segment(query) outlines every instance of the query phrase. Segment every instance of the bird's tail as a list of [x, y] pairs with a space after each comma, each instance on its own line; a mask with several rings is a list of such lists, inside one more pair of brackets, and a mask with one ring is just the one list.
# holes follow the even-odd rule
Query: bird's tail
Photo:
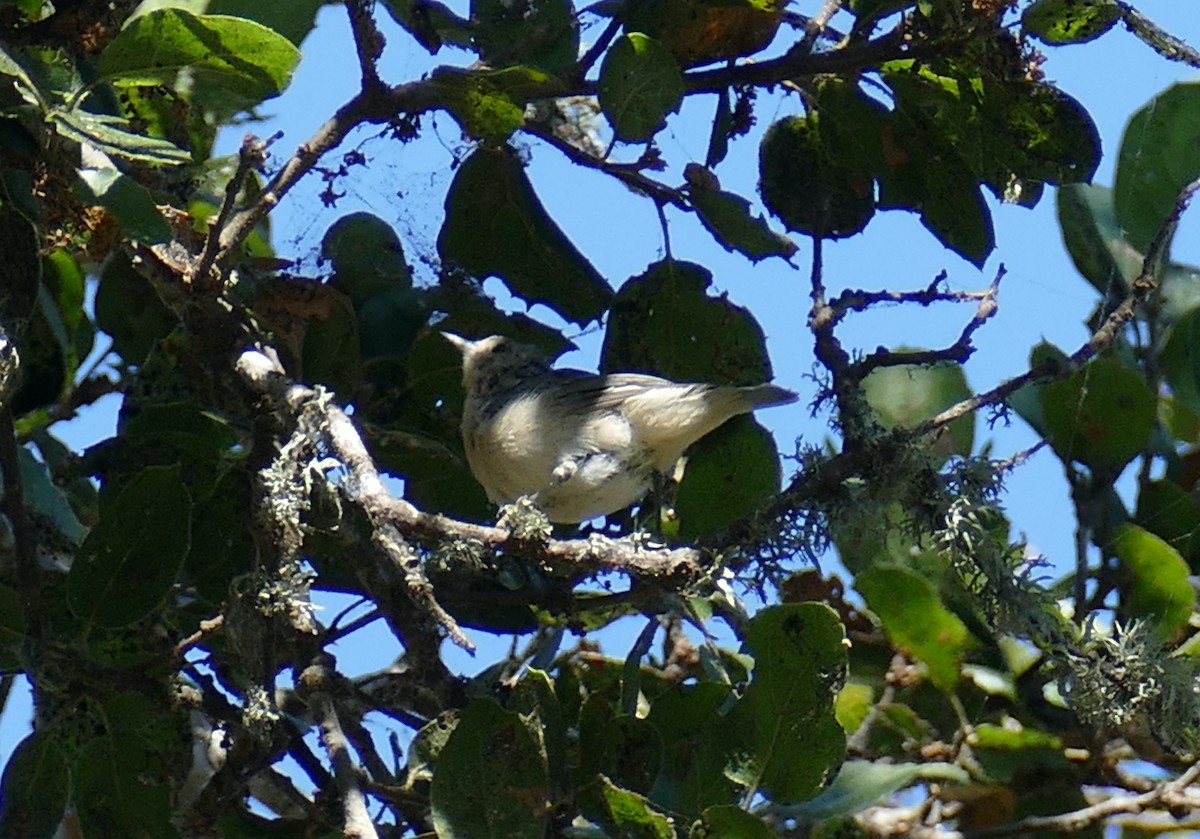
[[798, 394], [790, 390], [771, 384], [760, 385], [738, 388], [750, 403], [753, 409], [760, 407], [791, 403], [798, 399]]

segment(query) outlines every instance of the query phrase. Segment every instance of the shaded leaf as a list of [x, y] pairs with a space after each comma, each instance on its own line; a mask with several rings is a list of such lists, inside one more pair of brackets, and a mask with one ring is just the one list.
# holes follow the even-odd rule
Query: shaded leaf
[[834, 701], [845, 680], [847, 667], [844, 628], [834, 612], [823, 604], [805, 603], [768, 607], [757, 614], [747, 630], [746, 644], [755, 659], [752, 681], [728, 718], [728, 730], [734, 733], [733, 754], [725, 770], [727, 776], [747, 789], [760, 791], [783, 803], [808, 799], [827, 782], [845, 755], [845, 736], [834, 715]]
[[841, 238], [860, 232], [874, 214], [874, 178], [869, 170], [844, 164], [829, 153], [821, 128], [820, 115], [814, 111], [806, 117], [787, 117], [771, 125], [764, 135], [759, 152], [759, 188], [764, 204], [789, 230], [829, 238]]
[[688, 451], [685, 471], [676, 496], [675, 509], [680, 525], [680, 537], [690, 542], [714, 533], [750, 515], [779, 490], [781, 475], [780, 459], [772, 435], [750, 417], [735, 417], [694, 444]]
[[460, 165], [446, 197], [446, 218], [437, 241], [442, 258], [482, 278], [495, 275], [503, 280], [511, 292], [529, 304], [544, 303], [574, 323], [585, 324], [600, 317], [613, 294], [603, 279], [545, 211], [515, 154], [507, 150], [479, 148]]
[[771, 230], [766, 220], [759, 216], [752, 215], [749, 200], [733, 193], [708, 186], [701, 179], [690, 179], [688, 197], [704, 225], [722, 246], [729, 251], [737, 250], [755, 262], [770, 256], [779, 256], [787, 260], [799, 249], [790, 239]]
[[101, 519], [89, 534], [73, 564], [68, 579], [68, 602], [73, 612], [87, 622], [104, 627], [126, 626], [149, 614], [166, 598], [177, 578], [188, 551], [191, 527], [191, 498], [181, 479], [179, 467], [154, 466], [143, 470], [109, 503], [103, 506]]
[[1101, 358], [1091, 362], [1067, 378], [1044, 385], [1041, 395], [1042, 412], [1054, 451], [1063, 459], [1080, 461], [1093, 468], [1120, 469], [1146, 447], [1155, 417], [1156, 398], [1139, 374], [1113, 359]]
[[1145, 257], [1127, 241], [1114, 215], [1111, 188], [1090, 184], [1071, 184], [1060, 187], [1057, 193], [1057, 206], [1058, 218], [1065, 245], [1077, 269], [1103, 295], [1119, 298], [1125, 294], [1131, 282], [1140, 272]]
[[437, 53], [444, 44], [466, 48], [472, 47], [472, 30], [469, 21], [458, 16], [447, 6], [437, 0], [383, 0], [383, 5], [395, 21], [412, 35], [417, 42], [432, 55]]
[[694, 824], [688, 834], [689, 839], [772, 839], [777, 836], [761, 819], [734, 805], [715, 805], [704, 810], [699, 821]]
[[323, 0], [289, 0], [285, 3], [264, 3], [259, 0], [209, 0], [205, 11], [210, 15], [232, 16], [252, 20], [282, 35], [298, 47], [315, 26], [317, 13], [323, 4]]
[[494, 68], [519, 64], [529, 66], [550, 74], [562, 73], [573, 65], [579, 54], [579, 30], [572, 4], [567, 0], [471, 0], [471, 19], [475, 24], [475, 44], [482, 59]]
[[1113, 195], [1114, 218], [1130, 243], [1138, 251], [1145, 252], [1173, 209], [1180, 192], [1200, 174], [1200, 146], [1194, 140], [1200, 133], [1200, 83], [1183, 83], [1174, 85], [1152, 99], [1130, 119], [1123, 136], [1118, 159]]
[[6, 764], [0, 782], [0, 835], [14, 839], [39, 839], [53, 835], [66, 810], [70, 785], [70, 778], [66, 756], [55, 736], [47, 731], [35, 731], [20, 742]]
[[124, 232], [131, 238], [147, 244], [154, 244], [169, 241], [172, 235], [170, 226], [159, 211], [149, 191], [130, 177], [114, 169], [79, 169], [79, 175], [83, 194], [81, 198], [88, 203], [103, 206], [112, 211]]
[[661, 43], [643, 34], [634, 32], [620, 36], [610, 47], [601, 66], [598, 84], [599, 103], [619, 139], [629, 142], [649, 141], [665, 125], [667, 116], [679, 110], [684, 94], [683, 80], [676, 60]]
[[752, 54], [769, 45], [774, 38], [782, 19], [782, 4], [771, 0], [642, 0], [630, 4], [625, 28], [627, 32], [640, 32], [662, 43], [683, 69]]
[[487, 837], [543, 836], [547, 819], [549, 786], [545, 754], [538, 739], [518, 714], [504, 710], [494, 700], [478, 698], [466, 706], [457, 725], [438, 755], [430, 793], [433, 820], [438, 836], [444, 839], [483, 839]]

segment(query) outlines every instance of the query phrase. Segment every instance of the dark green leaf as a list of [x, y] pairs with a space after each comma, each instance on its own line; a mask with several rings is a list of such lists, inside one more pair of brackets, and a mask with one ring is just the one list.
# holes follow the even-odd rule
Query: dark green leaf
[[[6, 672], [17, 673], [24, 669], [26, 657], [24, 650], [28, 641], [26, 624], [22, 597], [17, 590], [6, 585], [0, 585], [0, 665]], [[11, 527], [6, 522], [1, 525], [0, 536], [8, 544], [12, 543]], [[0, 785], [0, 812], [2, 814], [5, 789]], [[0, 826], [4, 823], [3, 816], [0, 816]]]
[[600, 105], [611, 123], [617, 138], [629, 142], [649, 141], [665, 124], [667, 116], [677, 111], [682, 103], [684, 90], [682, 77], [676, 60], [662, 44], [646, 35], [634, 32], [619, 37], [609, 49], [601, 66], [598, 87]]
[[475, 25], [475, 43], [483, 60], [493, 67], [504, 67], [518, 64], [532, 67], [550, 74], [562, 73], [574, 64], [579, 52], [579, 30], [574, 9], [569, 0], [515, 0], [471, 0], [471, 19]]
[[656, 40], [666, 48], [683, 69], [753, 54], [770, 44], [778, 31], [782, 18], [783, 3], [776, 0], [641, 0], [628, 4], [625, 32], [639, 32]]
[[155, 201], [148, 190], [130, 177], [114, 169], [80, 169], [79, 173], [83, 193], [81, 197], [85, 202], [106, 207], [113, 212], [125, 234], [148, 245], [169, 241], [172, 234], [170, 226], [158, 210]]
[[699, 821], [694, 824], [688, 834], [689, 839], [772, 839], [777, 836], [761, 819], [734, 805], [715, 805], [704, 810]]
[[829, 153], [827, 143], [821, 129], [820, 114], [814, 111], [806, 117], [788, 117], [774, 123], [764, 135], [759, 154], [759, 187], [764, 204], [789, 230], [829, 238], [841, 238], [860, 232], [874, 214], [874, 177], [868, 169], [846, 165]]
[[1200, 503], [1175, 482], [1165, 479], [1158, 479], [1143, 484], [1138, 494], [1135, 523], [1164, 540], [1189, 562], [1189, 567], [1196, 569], [1200, 564]]
[[869, 609], [877, 615], [885, 630], [897, 646], [910, 652], [928, 666], [931, 681], [942, 690], [951, 692], [959, 679], [959, 665], [962, 657], [971, 644], [970, 634], [961, 620], [944, 606], [932, 586], [916, 572], [896, 566], [877, 566], [858, 573], [854, 586], [863, 596]]
[[105, 264], [96, 294], [95, 308], [97, 326], [113, 339], [113, 348], [128, 364], [139, 365], [144, 362], [155, 342], [166, 336], [178, 323], [171, 312], [160, 299], [147, 280], [137, 272], [127, 258], [115, 256]]
[[704, 225], [725, 249], [731, 251], [737, 250], [755, 262], [770, 256], [779, 256], [788, 260], [799, 248], [789, 239], [771, 230], [766, 220], [759, 216], [752, 215], [749, 201], [741, 196], [693, 181], [689, 186], [688, 197]]
[[735, 417], [689, 448], [683, 479], [679, 486], [675, 506], [680, 525], [680, 537], [690, 542], [714, 533], [748, 516], [779, 490], [781, 475], [779, 456], [772, 435], [750, 417]]
[[1022, 24], [1026, 32], [1050, 44], [1085, 43], [1099, 37], [1110, 29], [1122, 17], [1122, 9], [1115, 0], [1038, 0], [1025, 10], [1022, 16]]
[[68, 575], [68, 598], [72, 611], [87, 622], [104, 627], [126, 626], [146, 616], [166, 598], [174, 584], [188, 552], [191, 528], [191, 498], [180, 477], [179, 467], [156, 467], [144, 469], [108, 504], [103, 506], [101, 520], [88, 535]]
[[178, 73], [185, 69], [206, 86], [227, 91], [250, 105], [278, 95], [287, 87], [301, 55], [295, 45], [286, 38], [267, 27], [245, 18], [220, 15], [195, 15], [180, 8], [162, 8], [134, 17], [100, 55], [100, 71], [116, 85], [140, 86], [173, 83]]
[[1059, 223], [1067, 249], [1077, 269], [1105, 297], [1122, 297], [1141, 270], [1144, 256], [1126, 240], [1114, 216], [1112, 204], [1112, 189], [1091, 184], [1069, 184], [1058, 188], [1057, 207]]
[[[80, 823], [89, 834], [108, 836], [151, 837], [169, 839], [178, 835], [172, 826], [169, 793], [165, 779], [154, 781], [149, 757], [130, 731], [115, 731], [91, 740], [80, 749], [73, 762], [73, 792]], [[150, 720], [161, 720], [160, 712], [153, 708]]]
[[29, 735], [17, 745], [0, 778], [0, 835], [14, 839], [40, 839], [53, 835], [67, 808], [70, 780], [66, 756], [53, 733], [38, 731]]
[[600, 317], [613, 295], [606, 283], [548, 215], [536, 195], [519, 160], [511, 151], [479, 148], [460, 165], [446, 197], [446, 219], [437, 242], [442, 259], [462, 267], [480, 277], [499, 276], [514, 294], [529, 304], [544, 303], [572, 322], [585, 324]]
[[1045, 385], [1041, 395], [1042, 411], [1054, 450], [1063, 459], [1080, 461], [1092, 468], [1120, 469], [1146, 447], [1155, 417], [1156, 399], [1139, 374], [1113, 359], [1102, 358], [1093, 361], [1067, 378]]
[[438, 835], [444, 839], [486, 839], [490, 837], [532, 837], [543, 836], [549, 811], [546, 757], [539, 739], [517, 713], [506, 711], [490, 699], [479, 698], [472, 701], [464, 710], [458, 724], [438, 756], [430, 794], [433, 821]]
[[1172, 212], [1180, 192], [1200, 174], [1200, 146], [1195, 140], [1200, 134], [1200, 83], [1175, 84], [1155, 97], [1132, 117], [1124, 133], [1118, 159], [1113, 198], [1114, 217], [1130, 243], [1138, 251], [1145, 252]]
[[1190, 569], [1179, 553], [1164, 540], [1136, 525], [1126, 523], [1117, 528], [1112, 550], [1120, 561], [1121, 613], [1146, 620], [1163, 640], [1170, 640], [1186, 626], [1195, 606], [1196, 594], [1189, 580]]
[[669, 810], [697, 816], [708, 806], [734, 801], [735, 787], [723, 772], [736, 739], [730, 734], [742, 735], [721, 712], [730, 699], [730, 692], [726, 685], [705, 681], [695, 684], [678, 686], [654, 699], [648, 719], [661, 736], [663, 747], [663, 767], [654, 783], [650, 799]]
[[466, 48], [472, 47], [472, 29], [470, 21], [460, 17], [444, 4], [435, 0], [384, 0], [383, 4], [395, 21], [412, 35], [431, 55], [437, 53], [444, 44]]
[[834, 715], [834, 700], [845, 681], [847, 664], [844, 629], [836, 614], [824, 604], [804, 603], [769, 607], [756, 615], [746, 633], [746, 643], [755, 659], [752, 681], [728, 718], [728, 730], [735, 739], [734, 753], [726, 769], [726, 775], [747, 789], [759, 791], [781, 802], [804, 801], [825, 785], [845, 755], [845, 736]]
[[[771, 379], [771, 366], [766, 354], [764, 333], [749, 310], [708, 293], [713, 275], [699, 264], [669, 260], [653, 263], [643, 274], [626, 281], [613, 301], [599, 366], [603, 372], [651, 372], [673, 380], [743, 385], [759, 384]], [[721, 341], [711, 341], [711, 336], [720, 334]]]
[[46, 107], [43, 97], [34, 81], [24, 67], [10, 51], [7, 46], [0, 46], [0, 74], [13, 78], [16, 89], [20, 96], [28, 103], [36, 106], [44, 111]]

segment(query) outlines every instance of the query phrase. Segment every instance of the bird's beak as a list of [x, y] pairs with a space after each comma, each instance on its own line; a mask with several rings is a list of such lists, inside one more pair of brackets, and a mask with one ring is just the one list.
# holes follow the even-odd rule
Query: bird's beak
[[445, 339], [455, 347], [464, 357], [474, 342], [464, 338], [454, 333], [442, 331], [441, 333]]

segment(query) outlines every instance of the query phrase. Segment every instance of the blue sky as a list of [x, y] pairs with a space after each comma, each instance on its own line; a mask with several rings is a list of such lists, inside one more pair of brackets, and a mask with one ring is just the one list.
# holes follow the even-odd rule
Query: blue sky
[[[971, 385], [980, 391], [1024, 370], [1030, 348], [1043, 338], [1070, 350], [1087, 337], [1082, 322], [1096, 301], [1094, 292], [1075, 272], [1062, 247], [1050, 190], [1035, 210], [994, 205], [997, 250], [981, 272], [942, 248], [912, 214], [878, 214], [863, 234], [826, 246], [826, 282], [833, 292], [846, 287], [905, 289], [922, 287], [945, 268], [952, 289], [985, 287], [1002, 262], [1006, 268], [998, 316], [976, 335], [977, 353], [966, 368]], [[419, 262], [433, 255], [451, 157], [468, 149], [452, 119], [424, 117], [424, 138], [406, 146], [360, 130], [342, 150], [358, 145], [369, 160], [368, 178], [358, 169], [337, 187], [348, 192], [334, 210], [321, 207], [319, 181], [303, 184], [286, 197], [272, 218], [279, 255], [301, 259], [300, 272], [317, 274], [316, 257], [324, 230], [340, 215], [365, 209], [394, 224], [421, 279], [433, 276]], [[811, 337], [806, 329], [809, 243], [799, 238], [798, 271], [776, 259], [755, 265], [716, 246], [693, 217], [669, 213], [673, 256], [700, 262], [714, 271], [716, 290], [754, 311], [766, 332], [777, 381], [804, 394], [801, 404], [760, 414], [786, 452], [797, 437], [816, 443], [826, 438], [825, 417], [810, 418], [803, 405], [813, 388]], [[532, 142], [530, 175], [548, 210], [614, 287], [663, 256], [660, 227], [652, 205], [605, 177], [570, 165], [556, 151]], [[1171, 83], [1198, 79], [1196, 71], [1160, 57], [1119, 27], [1092, 44], [1047, 51], [1046, 76], [1083, 103], [1099, 126], [1105, 156], [1095, 181], [1111, 185], [1115, 155], [1126, 120], [1134, 111]], [[281, 129], [276, 151], [283, 158], [354, 92], [357, 73], [344, 9], [326, 6], [317, 28], [303, 46], [304, 57], [290, 91], [262, 109], [271, 118], [252, 129], [262, 137]], [[1013, 474], [1004, 501], [1016, 531], [1026, 533], [1033, 547], [1061, 568], [1072, 564], [1074, 521], [1060, 464], [1045, 451]], [[931, 311], [892, 308], [850, 319], [841, 335], [847, 345], [869, 351], [880, 345], [940, 346], [952, 342], [972, 312], [969, 308], [938, 307]], [[714, 99], [703, 96], [670, 121], [659, 142], [670, 167], [659, 178], [681, 184], [683, 164], [704, 158]], [[798, 99], [762, 95], [756, 132], [734, 144], [728, 159], [716, 170], [724, 187], [756, 199], [757, 138], [771, 121], [799, 110]], [[429, 56], [385, 19], [388, 46], [380, 69], [387, 82], [418, 78], [433, 66]], [[1164, 28], [1200, 46], [1200, 5], [1176, 0], [1141, 0], [1136, 6]], [[337, 653], [353, 672], [387, 665], [396, 648], [374, 635], [345, 642]], [[112, 433], [116, 405], [111, 400], [60, 430], [72, 445], [87, 445]], [[27, 692], [20, 692], [0, 720], [0, 764], [28, 728]], [[994, 440], [993, 454], [1002, 458], [1035, 442], [1035, 436], [1016, 419], [1009, 429], [977, 429], [977, 441]], [[1174, 249], [1177, 260], [1200, 264], [1200, 210], [1185, 218]], [[595, 368], [601, 334], [596, 328], [568, 333], [582, 349], [565, 361], [576, 367]], [[453, 656], [466, 673], [488, 664], [488, 648], [475, 661]], [[449, 51], [438, 57], [444, 63], [469, 64], [467, 53]], [[244, 130], [223, 135], [222, 148], [233, 152]], [[557, 326], [560, 322], [549, 311], [536, 307], [532, 313]], [[493, 279], [485, 286], [506, 301], [502, 285]], [[819, 3], [807, 0], [794, 7], [810, 13]], [[585, 41], [598, 35], [599, 27], [584, 31]], [[638, 155], [635, 148], [623, 150], [627, 160]], [[325, 618], [338, 611], [331, 601]]]

